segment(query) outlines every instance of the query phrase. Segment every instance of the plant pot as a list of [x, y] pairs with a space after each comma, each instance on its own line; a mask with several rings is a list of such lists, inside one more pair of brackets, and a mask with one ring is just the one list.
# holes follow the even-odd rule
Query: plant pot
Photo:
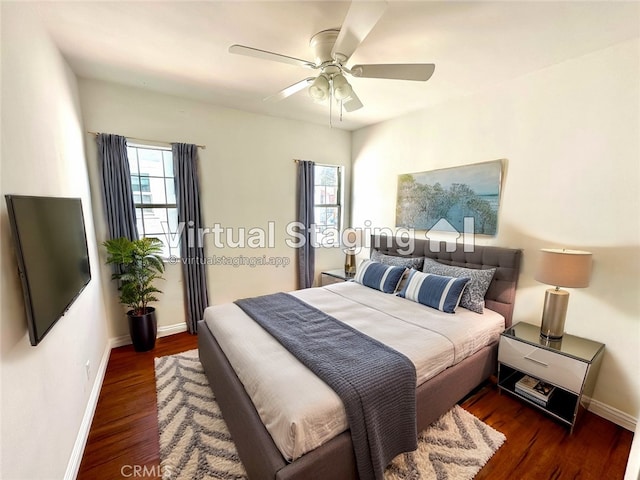
[[130, 335], [135, 351], [140, 352], [145, 352], [153, 349], [155, 345], [157, 330], [157, 324], [154, 307], [146, 307], [146, 313], [142, 315], [135, 315], [133, 310], [127, 311]]

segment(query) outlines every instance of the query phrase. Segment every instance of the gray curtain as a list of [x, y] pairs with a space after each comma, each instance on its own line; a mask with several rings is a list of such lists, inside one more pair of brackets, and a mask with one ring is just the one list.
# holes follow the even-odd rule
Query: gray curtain
[[311, 226], [314, 222], [314, 162], [299, 160], [297, 164], [297, 222], [301, 223], [304, 227], [300, 229], [299, 233], [303, 234], [306, 241], [298, 249], [298, 282], [299, 288], [308, 288], [313, 285], [315, 270], [315, 252], [311, 242]]
[[106, 134], [98, 134], [96, 139], [102, 179], [103, 200], [108, 228], [109, 239], [124, 237], [133, 240], [138, 238], [135, 210], [132, 192], [130, 171], [127, 153], [127, 145], [126, 138], [118, 135]]
[[193, 228], [193, 244], [190, 244], [188, 235], [183, 235], [180, 246], [183, 263], [183, 281], [185, 289], [187, 321], [188, 331], [193, 334], [197, 333], [197, 322], [202, 319], [204, 310], [208, 305], [208, 299], [206, 275], [206, 262], [204, 254], [204, 245], [199, 244], [200, 235], [198, 233], [203, 226], [200, 204], [199, 187], [197, 164], [197, 146], [192, 144], [173, 143], [172, 150], [175, 173], [176, 191], [178, 214], [178, 222], [184, 222], [184, 233]]

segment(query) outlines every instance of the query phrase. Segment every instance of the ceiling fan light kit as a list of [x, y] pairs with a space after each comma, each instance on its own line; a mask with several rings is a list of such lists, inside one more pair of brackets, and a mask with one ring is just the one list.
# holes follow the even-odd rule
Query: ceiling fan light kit
[[341, 73], [337, 73], [339, 74], [334, 75], [332, 79], [333, 89], [333, 93], [335, 98], [340, 101], [345, 100], [350, 97], [353, 90], [351, 86], [346, 79]]
[[325, 75], [321, 74], [315, 79], [311, 85], [308, 90], [309, 94], [313, 99], [318, 101], [322, 101], [326, 100], [329, 96], [330, 92], [330, 88], [329, 81]]
[[362, 78], [377, 78], [401, 80], [426, 81], [432, 76], [435, 68], [434, 64], [373, 64], [353, 65], [350, 69], [345, 66], [356, 49], [374, 27], [386, 8], [386, 2], [376, 1], [372, 2], [352, 2], [341, 29], [329, 29], [317, 33], [311, 37], [310, 46], [314, 56], [314, 62], [242, 45], [232, 45], [229, 49], [230, 53], [238, 54], [291, 64], [321, 71], [316, 78], [310, 77], [289, 86], [277, 93], [266, 98], [267, 101], [280, 100], [288, 97], [307, 87], [309, 96], [317, 102], [321, 102], [334, 100], [340, 104], [340, 111], [352, 112], [364, 106], [346, 78], [344, 74]]

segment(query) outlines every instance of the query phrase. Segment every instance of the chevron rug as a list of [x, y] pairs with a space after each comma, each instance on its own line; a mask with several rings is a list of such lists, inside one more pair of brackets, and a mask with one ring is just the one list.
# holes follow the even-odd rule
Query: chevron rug
[[[225, 479], [243, 480], [247, 477], [198, 358], [197, 350], [192, 350], [181, 354], [156, 358], [155, 364], [160, 444], [161, 469], [164, 480]], [[472, 479], [503, 443], [506, 437], [456, 405], [419, 435], [419, 448], [414, 452], [398, 456], [386, 470], [384, 480], [465, 480]]]

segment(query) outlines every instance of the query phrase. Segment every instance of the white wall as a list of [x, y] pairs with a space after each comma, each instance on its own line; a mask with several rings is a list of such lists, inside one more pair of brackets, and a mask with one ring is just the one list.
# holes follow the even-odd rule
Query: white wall
[[[337, 129], [238, 111], [128, 87], [91, 80], [80, 80], [80, 94], [86, 130], [168, 142], [186, 142], [206, 145], [206, 150], [199, 149], [201, 192], [201, 200], [205, 226], [212, 228], [217, 223], [232, 230], [236, 239], [239, 227], [267, 229], [269, 220], [275, 222], [275, 247], [262, 249], [242, 248], [215, 248], [213, 236], [205, 237], [206, 256], [284, 257], [292, 262], [286, 267], [208, 265], [210, 304], [217, 304], [243, 297], [279, 291], [288, 291], [296, 288], [295, 252], [285, 244], [287, 223], [295, 220], [296, 159], [312, 160], [318, 163], [342, 165], [345, 171], [345, 198], [349, 200], [351, 133]], [[164, 293], [157, 305], [159, 328], [184, 323], [184, 315], [181, 273], [177, 265], [167, 265], [166, 280], [159, 287]], [[95, 142], [92, 136], [87, 136], [87, 154], [93, 194], [98, 239], [102, 241], [107, 236], [101, 204]], [[316, 266], [317, 277], [322, 269], [337, 268], [343, 265], [344, 257], [339, 249], [318, 250]], [[127, 335], [126, 319], [117, 303], [111, 306], [111, 336]], [[111, 299], [116, 295], [111, 285]], [[109, 272], [104, 270], [104, 278], [108, 278]]]
[[[0, 203], [1, 246], [0, 267], [2, 283], [0, 334], [1, 396], [1, 458], [0, 477], [4, 479], [59, 479], [64, 477], [73, 454], [78, 459], [83, 445], [74, 446], [86, 409], [92, 409], [90, 397], [100, 364], [105, 362], [108, 342], [91, 205], [83, 142], [84, 138], [75, 77], [43, 30], [27, 12], [30, 7], [14, 3], [1, 2], [2, 60], [1, 185], [2, 193], [81, 197], [83, 202], [91, 267], [93, 278], [77, 300], [36, 348], [29, 344], [25, 313], [4, 198]], [[90, 378], [86, 379], [85, 364], [91, 362]]]
[[590, 288], [572, 290], [565, 331], [606, 343], [606, 351], [594, 397], [594, 409], [605, 415], [613, 414], [630, 428], [636, 420], [640, 406], [639, 354], [640, 346], [640, 191], [637, 184], [640, 178], [639, 116], [640, 96], [639, 43], [637, 39], [547, 68], [507, 83], [492, 91], [455, 101], [357, 131], [353, 136], [352, 225], [361, 227], [367, 219], [375, 226], [395, 226], [396, 175], [504, 158], [508, 161], [496, 238], [477, 238], [482, 243], [521, 248], [525, 251], [513, 320], [539, 324], [545, 287], [532, 279], [540, 247], [568, 247], [593, 251], [594, 267]]

